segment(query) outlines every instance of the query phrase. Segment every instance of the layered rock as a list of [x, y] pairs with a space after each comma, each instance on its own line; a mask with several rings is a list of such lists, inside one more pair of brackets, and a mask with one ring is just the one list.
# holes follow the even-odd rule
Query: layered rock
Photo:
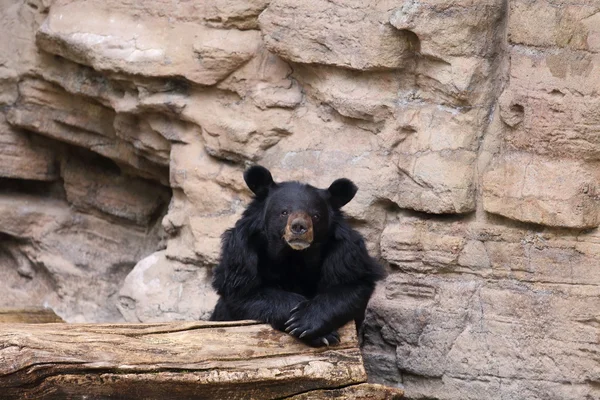
[[1, 249], [7, 263], [2, 263], [3, 287], [4, 294], [1, 306], [8, 307], [45, 306], [53, 308], [59, 315], [64, 315], [70, 322], [99, 321], [118, 321], [122, 318], [117, 309], [116, 291], [137, 261], [159, 247], [160, 237], [155, 226], [150, 233], [144, 228], [116, 224], [101, 217], [75, 212], [66, 201], [45, 196], [2, 192], [0, 202]]
[[370, 251], [390, 268], [390, 276], [377, 288], [364, 325], [364, 355], [371, 380], [404, 387], [407, 398], [473, 399], [490, 398], [574, 399], [599, 397], [597, 351], [600, 224], [600, 140], [598, 118], [598, 54], [600, 47], [600, 3], [538, 0], [326, 1], [253, 0], [183, 1], [80, 0], [28, 1], [12, 0], [0, 6], [0, 271], [1, 306], [49, 305], [68, 321], [116, 321], [149, 322], [208, 318], [217, 297], [210, 287], [211, 269], [218, 261], [221, 233], [238, 219], [251, 196], [242, 179], [243, 169], [257, 162], [270, 168], [276, 180], [298, 179], [323, 188], [344, 175], [357, 183], [360, 192], [345, 208], [352, 223], [365, 235]]
[[588, 163], [570, 159], [555, 159], [528, 153], [505, 153], [490, 167], [483, 177], [483, 202], [485, 210], [518, 220], [552, 226], [578, 228], [593, 228], [600, 225], [600, 162]]
[[600, 277], [597, 271], [599, 244], [597, 232], [585, 235], [547, 228], [536, 230], [507, 226], [499, 221], [425, 220], [410, 215], [389, 222], [381, 237], [381, 254], [389, 261], [394, 272], [376, 292], [368, 314], [364, 349], [370, 374], [375, 381], [391, 384], [405, 384], [410, 397], [463, 398], [467, 399], [509, 397], [578, 399], [598, 396], [598, 391], [588, 383], [597, 379], [597, 362], [585, 354], [598, 350], [597, 336], [598, 288]]
[[49, 5], [43, 2], [9, 2], [3, 6], [1, 29], [5, 33], [0, 51], [3, 76], [0, 80], [9, 89], [3, 92], [0, 120], [0, 239], [0, 257], [4, 307], [48, 306], [70, 322], [99, 321], [123, 321], [118, 308], [118, 290], [127, 275], [139, 260], [164, 246], [161, 220], [169, 203], [168, 170], [170, 144], [167, 139], [157, 139], [155, 130], [149, 135], [133, 133], [138, 127], [121, 125], [116, 110], [126, 109], [128, 84], [113, 82], [94, 70], [41, 52], [35, 44], [35, 33], [46, 18]]
[[[502, 137], [503, 150], [483, 178], [483, 205], [485, 210], [517, 220], [545, 225], [578, 228], [590, 228], [599, 226], [598, 214], [599, 154], [600, 145], [597, 126], [597, 115], [593, 110], [598, 99], [597, 57], [599, 28], [594, 22], [598, 17], [598, 4], [579, 5], [565, 0], [559, 8], [551, 2], [541, 1], [534, 5], [529, 2], [510, 1], [511, 17], [508, 22], [509, 52], [511, 62], [508, 85], [499, 97], [500, 116], [503, 122]], [[543, 31], [523, 22], [535, 15], [544, 27]]]
[[289, 0], [273, 0], [261, 15], [259, 19], [261, 31], [265, 34], [264, 39], [268, 49], [284, 58], [294, 62], [323, 64], [362, 70], [398, 69], [404, 66], [410, 59], [414, 51], [413, 47], [414, 35], [396, 30], [389, 24], [390, 10], [397, 4], [393, 1], [377, 1], [372, 4], [358, 1], [332, 2], [322, 0], [300, 3]]
[[35, 143], [27, 132], [10, 127], [4, 119], [4, 115], [0, 115], [0, 176], [8, 178], [44, 181], [52, 181], [58, 178], [57, 159], [53, 151]]
[[[259, 33], [254, 31], [222, 30], [208, 28], [194, 21], [180, 21], [176, 24], [154, 15], [143, 15], [143, 19], [127, 10], [116, 12], [106, 2], [94, 2], [74, 1], [63, 4], [58, 4], [51, 8], [49, 15], [37, 33], [37, 42], [39, 46], [50, 52], [103, 72], [115, 72], [154, 77], [182, 77], [199, 84], [210, 85], [217, 83], [250, 59], [259, 45]], [[94, 17], [89, 19], [90, 9], [94, 9]]]

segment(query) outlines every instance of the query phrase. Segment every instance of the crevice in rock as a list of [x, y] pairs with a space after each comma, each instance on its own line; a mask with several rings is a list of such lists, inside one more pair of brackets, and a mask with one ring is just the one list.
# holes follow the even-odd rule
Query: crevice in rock
[[402, 209], [401, 214], [408, 216], [415, 217], [419, 219], [440, 222], [451, 223], [459, 221], [472, 221], [475, 217], [475, 212], [473, 211], [462, 213], [441, 213], [437, 214], [420, 211], [409, 209]]
[[556, 227], [513, 219], [497, 214], [486, 212], [487, 221], [496, 225], [539, 233], [544, 232], [551, 232], [557, 235], [567, 236], [579, 234], [596, 230], [598, 228], [580, 228]]
[[355, 126], [365, 131], [377, 134], [383, 130], [385, 123], [385, 121], [376, 120], [374, 115], [364, 114], [360, 116], [354, 116], [346, 115], [338, 108], [336, 106], [326, 102], [322, 102], [318, 107], [325, 110], [329, 118], [333, 118], [345, 125]]
[[66, 196], [62, 183], [59, 181], [49, 181], [51, 182], [44, 181], [30, 180], [11, 178], [4, 178], [0, 177], [0, 195], [20, 194], [24, 194], [38, 197], [42, 197], [65, 200]]
[[415, 57], [419, 56], [421, 52], [421, 41], [416, 33], [408, 29], [399, 29], [398, 34], [407, 42], [409, 51]]

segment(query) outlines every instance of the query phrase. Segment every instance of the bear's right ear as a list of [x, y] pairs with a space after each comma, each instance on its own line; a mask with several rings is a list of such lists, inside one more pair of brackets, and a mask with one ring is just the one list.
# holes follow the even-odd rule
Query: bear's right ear
[[269, 170], [261, 166], [257, 165], [251, 167], [244, 172], [244, 179], [246, 183], [249, 188], [254, 194], [258, 196], [262, 196], [266, 195], [271, 187], [275, 185], [271, 174]]

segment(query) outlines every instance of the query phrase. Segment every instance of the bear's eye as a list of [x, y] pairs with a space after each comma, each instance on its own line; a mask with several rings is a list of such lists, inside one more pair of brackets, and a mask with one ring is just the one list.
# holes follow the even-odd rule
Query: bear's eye
[[281, 216], [286, 216], [288, 215], [288, 211], [287, 210], [283, 210], [282, 212], [281, 210]]
[[320, 215], [318, 214], [314, 214], [313, 217], [314, 220], [317, 221], [320, 219]]

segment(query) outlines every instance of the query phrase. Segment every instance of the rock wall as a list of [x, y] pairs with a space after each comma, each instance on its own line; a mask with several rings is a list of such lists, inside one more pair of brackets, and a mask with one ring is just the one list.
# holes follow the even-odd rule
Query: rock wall
[[367, 237], [370, 250], [389, 266], [390, 276], [377, 289], [366, 318], [363, 350], [371, 381], [403, 386], [409, 398], [470, 399], [600, 399], [600, 94], [600, 1], [542, 0], [335, 0], [196, 0], [1, 0], [0, 5], [0, 273], [1, 306], [48, 304], [69, 321], [156, 321], [207, 318], [216, 298], [209, 286], [211, 268], [218, 258], [219, 235], [237, 219], [250, 197], [241, 177], [244, 167], [257, 162], [269, 167], [278, 180], [299, 179], [324, 187], [338, 177], [352, 178], [361, 190], [346, 210], [354, 225]]

